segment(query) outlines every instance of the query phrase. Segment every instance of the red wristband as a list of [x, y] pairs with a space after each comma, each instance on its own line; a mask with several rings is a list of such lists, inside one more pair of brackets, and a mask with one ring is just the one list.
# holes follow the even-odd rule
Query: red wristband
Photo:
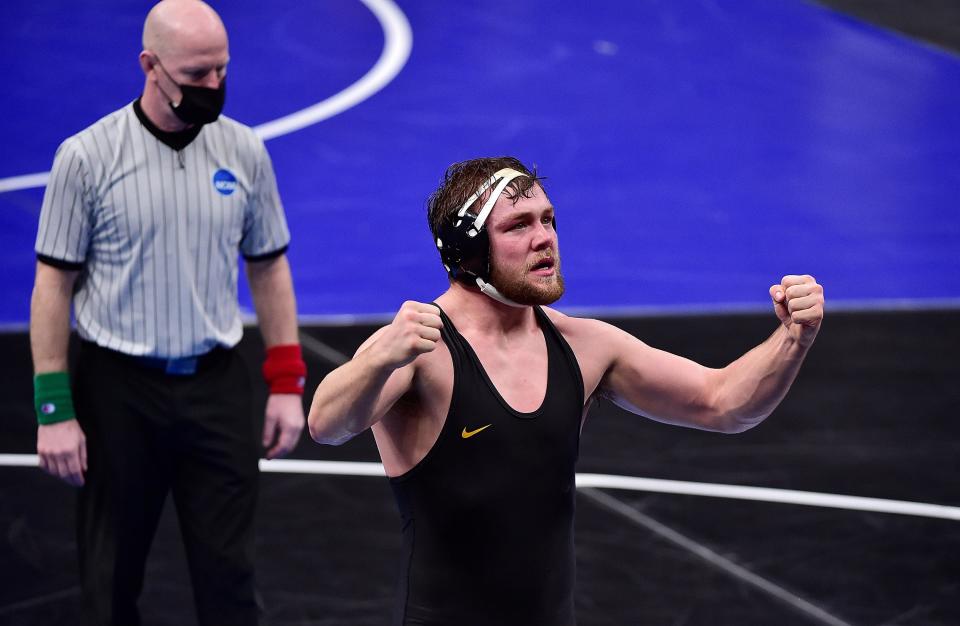
[[304, 391], [306, 372], [306, 366], [302, 358], [301, 346], [296, 344], [274, 346], [267, 349], [267, 356], [262, 368], [263, 375], [268, 385], [271, 394], [295, 394], [302, 395]]

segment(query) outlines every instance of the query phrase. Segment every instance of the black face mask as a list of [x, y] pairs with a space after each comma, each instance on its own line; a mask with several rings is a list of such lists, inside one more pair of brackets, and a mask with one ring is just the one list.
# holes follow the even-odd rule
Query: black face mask
[[222, 78], [218, 88], [201, 87], [177, 83], [157, 58], [157, 63], [168, 77], [181, 91], [181, 100], [176, 106], [171, 100], [169, 104], [175, 115], [184, 123], [198, 125], [207, 124], [216, 121], [223, 109], [225, 101], [226, 77]]
[[225, 101], [226, 79], [224, 78], [217, 89], [186, 85], [178, 85], [182, 95], [179, 105], [175, 106], [171, 101], [170, 105], [175, 115], [184, 122], [190, 124], [207, 124], [216, 121], [223, 109]]

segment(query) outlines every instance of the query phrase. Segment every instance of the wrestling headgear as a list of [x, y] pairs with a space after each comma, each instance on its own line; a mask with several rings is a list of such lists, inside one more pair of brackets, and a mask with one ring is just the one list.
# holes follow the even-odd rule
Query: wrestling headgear
[[[511, 181], [516, 178], [529, 175], [510, 168], [504, 168], [499, 170], [484, 182], [463, 204], [457, 213], [440, 225], [435, 242], [444, 265], [451, 277], [469, 285], [478, 287], [483, 293], [500, 302], [513, 306], [522, 306], [499, 293], [489, 282], [490, 274], [490, 256], [489, 235], [484, 226], [497, 200]], [[479, 199], [491, 186], [493, 190], [478, 212], [474, 213], [469, 210], [471, 205]]]

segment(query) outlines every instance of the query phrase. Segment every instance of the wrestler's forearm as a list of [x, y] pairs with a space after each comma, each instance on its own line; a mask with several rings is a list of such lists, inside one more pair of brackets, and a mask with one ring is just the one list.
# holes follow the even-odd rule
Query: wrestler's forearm
[[794, 381], [809, 347], [800, 345], [782, 325], [767, 340], [721, 370], [717, 374], [717, 388], [715, 404], [719, 421], [723, 422], [721, 429], [730, 432], [741, 432], [758, 424], [771, 414], [783, 399]]
[[361, 351], [350, 361], [328, 374], [319, 385], [314, 395], [308, 417], [308, 424], [311, 436], [316, 441], [327, 444], [338, 445], [348, 440], [376, 423], [408, 386], [412, 373], [412, 366], [395, 369], [377, 359], [377, 350], [367, 349]]

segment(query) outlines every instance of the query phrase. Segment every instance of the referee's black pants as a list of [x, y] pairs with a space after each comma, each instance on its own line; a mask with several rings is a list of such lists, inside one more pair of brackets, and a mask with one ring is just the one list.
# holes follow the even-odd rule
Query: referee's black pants
[[241, 626], [257, 624], [253, 569], [253, 525], [258, 487], [258, 444], [251, 406], [251, 388], [248, 374], [235, 350], [218, 350], [206, 357], [196, 375], [178, 376], [142, 367], [126, 356], [83, 341], [74, 375], [75, 404], [79, 421], [87, 437], [88, 469], [78, 504], [78, 536], [84, 617], [87, 624], [134, 626], [141, 624], [136, 602], [143, 586], [146, 559], [168, 491], [173, 495], [188, 560], [199, 624]]

